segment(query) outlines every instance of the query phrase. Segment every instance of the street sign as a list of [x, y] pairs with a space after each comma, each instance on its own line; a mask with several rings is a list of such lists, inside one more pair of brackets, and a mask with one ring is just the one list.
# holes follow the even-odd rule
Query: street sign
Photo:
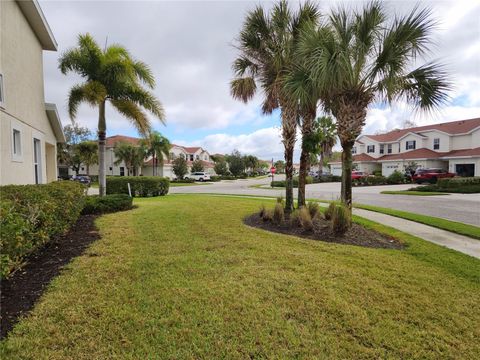
[[273, 174], [275, 174], [276, 170], [276, 168], [272, 166], [270, 169], [270, 172]]

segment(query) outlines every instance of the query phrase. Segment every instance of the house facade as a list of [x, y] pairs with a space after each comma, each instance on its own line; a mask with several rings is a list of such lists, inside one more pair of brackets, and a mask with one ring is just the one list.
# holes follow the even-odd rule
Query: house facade
[[[178, 157], [182, 157], [187, 160], [187, 165], [190, 171], [192, 165], [195, 160], [201, 160], [203, 164], [205, 172], [214, 175], [214, 164], [208, 151], [200, 147], [185, 147], [180, 145], [172, 144], [168, 158], [164, 159], [163, 164], [157, 163], [156, 175], [172, 179], [176, 178], [173, 172], [173, 160]], [[106, 137], [106, 174], [114, 176], [129, 176], [128, 172], [124, 162], [114, 164], [117, 160], [114, 154], [114, 148], [119, 143], [129, 143], [133, 145], [138, 146], [141, 140], [140, 138], [118, 135]], [[144, 176], [153, 176], [154, 172], [153, 157], [149, 157], [145, 161], [138, 173]], [[89, 171], [89, 175], [98, 175], [98, 165], [91, 165]], [[86, 167], [82, 163], [79, 174], [86, 174]], [[74, 175], [73, 171], [69, 169], [69, 175]]]
[[57, 162], [56, 151], [57, 143], [66, 141], [55, 104], [46, 104], [44, 97], [43, 57], [43, 51], [57, 51], [57, 44], [37, 1], [33, 0], [24, 1], [2, 0], [0, 4], [0, 143], [1, 150], [0, 167], [0, 185], [46, 183], [57, 179]]
[[[384, 134], [374, 135], [361, 135], [356, 141], [352, 149], [354, 163], [358, 170], [370, 174], [377, 170], [381, 170], [383, 176], [388, 176], [396, 170], [402, 173], [409, 164], [414, 163], [420, 168], [441, 168], [462, 176], [480, 176], [480, 118], [471, 119], [396, 130]], [[341, 175], [341, 162], [330, 162], [331, 174]]]

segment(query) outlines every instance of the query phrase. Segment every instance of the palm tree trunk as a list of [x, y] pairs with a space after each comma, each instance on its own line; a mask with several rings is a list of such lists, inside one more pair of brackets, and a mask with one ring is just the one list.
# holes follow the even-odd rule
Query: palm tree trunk
[[316, 113], [316, 109], [314, 108], [307, 111], [304, 115], [302, 125], [302, 147], [300, 159], [299, 179], [298, 190], [298, 208], [300, 208], [306, 204], [305, 196], [306, 190], [306, 180], [307, 172], [309, 167], [310, 149], [309, 136], [310, 138], [313, 128], [313, 122], [315, 118]]
[[99, 185], [99, 195], [102, 196], [106, 195], [106, 173], [105, 154], [106, 132], [105, 107], [105, 101], [102, 101], [99, 105], [99, 115], [98, 130], [99, 164], [99, 173], [98, 171], [99, 179], [98, 177]]
[[153, 159], [154, 169], [153, 175], [156, 176], [157, 174], [157, 167], [156, 158], [156, 154], [154, 151], [153, 155]]
[[286, 213], [292, 212], [294, 207], [293, 188], [293, 159], [294, 147], [296, 139], [296, 112], [284, 107], [282, 110], [282, 135], [284, 147], [285, 164], [286, 184], [285, 209]]
[[341, 201], [351, 209], [352, 205], [352, 180], [351, 176], [352, 170], [352, 152], [353, 142], [349, 142], [345, 143], [342, 143], [343, 152], [342, 153], [342, 171], [341, 194]]

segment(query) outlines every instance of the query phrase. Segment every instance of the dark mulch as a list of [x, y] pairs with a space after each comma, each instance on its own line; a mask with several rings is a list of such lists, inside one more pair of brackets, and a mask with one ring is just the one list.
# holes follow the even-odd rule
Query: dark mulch
[[336, 235], [330, 228], [330, 222], [324, 219], [317, 217], [314, 218], [314, 229], [308, 232], [299, 226], [292, 226], [287, 220], [283, 224], [277, 225], [270, 221], [266, 222], [260, 217], [259, 212], [245, 218], [244, 222], [246, 225], [274, 232], [291, 235], [314, 240], [318, 240], [327, 242], [344, 244], [375, 248], [400, 249], [404, 248], [404, 244], [395, 238], [364, 227], [360, 225], [353, 223], [351, 228], [343, 235]]
[[28, 258], [25, 266], [15, 272], [8, 279], [1, 282], [1, 332], [0, 339], [5, 337], [22, 315], [28, 313], [43, 293], [52, 279], [58, 275], [61, 271], [63, 266], [67, 264], [74, 258], [82, 254], [89, 245], [100, 238], [99, 234], [94, 224], [96, 215], [85, 215], [80, 217], [76, 224], [73, 226], [67, 234], [52, 239], [45, 247]]

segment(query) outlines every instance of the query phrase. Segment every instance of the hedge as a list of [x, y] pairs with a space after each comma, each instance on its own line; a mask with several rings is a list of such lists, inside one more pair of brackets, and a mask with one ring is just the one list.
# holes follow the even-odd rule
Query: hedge
[[112, 194], [101, 197], [97, 195], [93, 196], [88, 196], [86, 199], [82, 214], [101, 214], [114, 212], [119, 211], [128, 210], [132, 208], [132, 199], [129, 195], [125, 194]]
[[480, 177], [456, 177], [454, 178], [442, 178], [438, 179], [437, 184], [438, 188], [455, 188], [473, 185], [480, 185]]
[[316, 177], [313, 179], [313, 183], [318, 183], [335, 182], [341, 182], [341, 176], [331, 175], [325, 175], [327, 176]]
[[0, 278], [7, 277], [13, 270], [19, 267], [25, 257], [48, 242], [53, 236], [65, 233], [77, 220], [84, 206], [85, 188], [81, 183], [70, 181], [59, 181], [48, 184], [36, 185], [10, 185], [0, 187], [1, 194], [0, 205]]
[[[271, 181], [271, 186], [274, 187], [286, 187], [286, 181], [284, 180], [280, 180], [278, 181]], [[293, 177], [293, 187], [298, 187], [299, 181], [298, 175], [297, 177]], [[306, 179], [306, 184], [312, 184], [314, 181], [312, 177], [311, 176], [307, 176]]]
[[130, 184], [131, 191], [131, 195], [139, 197], [160, 196], [168, 194], [170, 181], [166, 178], [159, 177], [133, 176], [122, 176], [120, 177], [107, 177], [106, 182], [106, 194], [129, 194], [128, 188], [128, 184]]

